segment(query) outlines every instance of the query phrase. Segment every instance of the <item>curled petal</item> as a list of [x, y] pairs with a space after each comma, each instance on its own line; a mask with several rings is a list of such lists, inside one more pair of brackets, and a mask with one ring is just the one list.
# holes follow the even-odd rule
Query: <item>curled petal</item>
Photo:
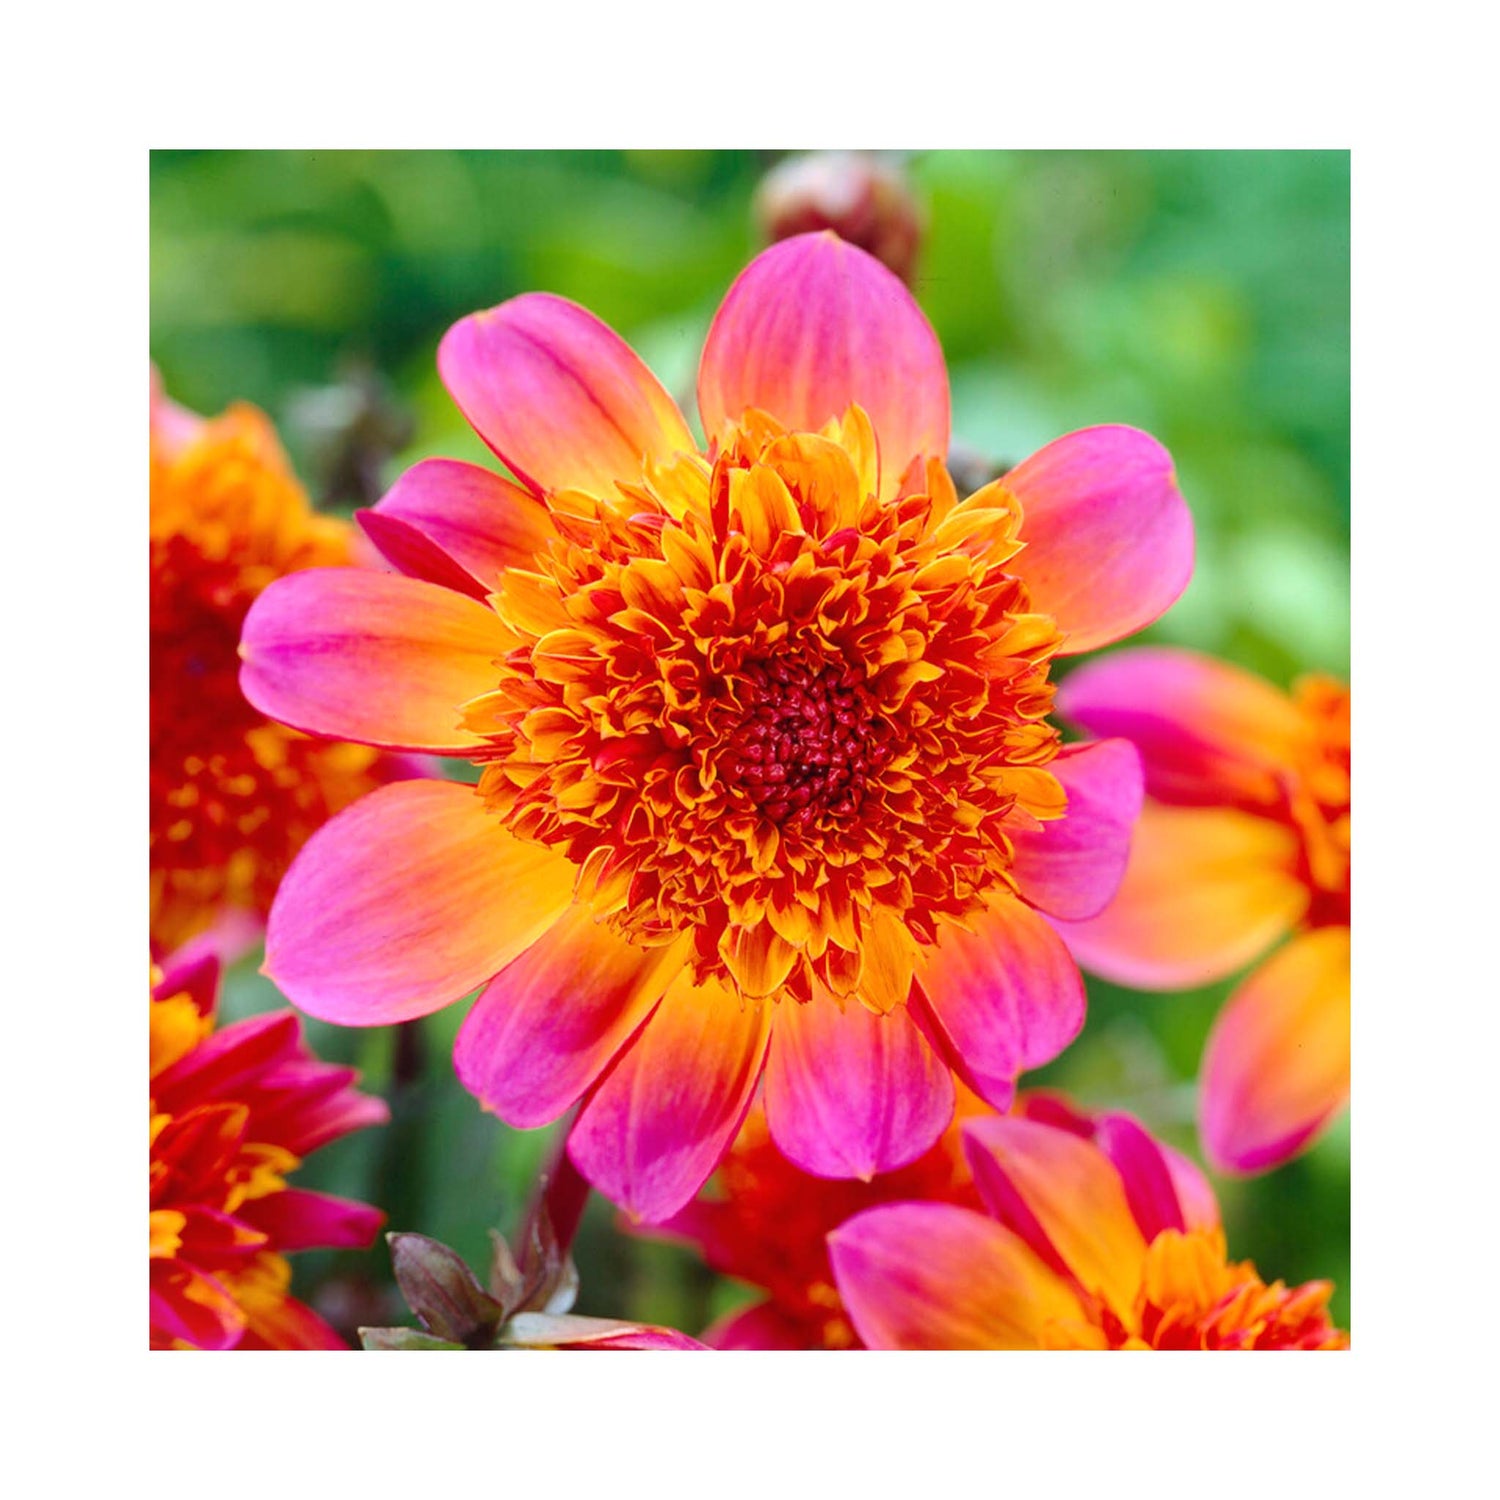
[[1115, 894], [1126, 871], [1132, 832], [1142, 804], [1142, 772], [1137, 749], [1126, 740], [1116, 739], [1066, 748], [1049, 766], [1067, 793], [1068, 805], [1066, 817], [1043, 824], [1039, 830], [1012, 834], [1015, 851], [1014, 871], [1024, 899], [1051, 915], [1074, 920], [1097, 916]]
[[1093, 1143], [1070, 1132], [1022, 1118], [991, 1117], [969, 1121], [964, 1127], [965, 1146], [979, 1191], [992, 1212], [1025, 1239], [1044, 1261], [1067, 1268], [1087, 1292], [1101, 1295], [1118, 1314], [1128, 1314], [1140, 1279], [1147, 1244], [1130, 1206], [1121, 1178], [1107, 1156]]
[[1053, 1060], [1082, 1028], [1086, 1003], [1082, 978], [1064, 943], [1042, 918], [1019, 901], [1001, 897], [973, 919], [973, 933], [945, 927], [936, 947], [922, 950], [926, 966], [919, 971], [919, 985], [949, 1047], [951, 1061], [969, 1084], [997, 1108], [1008, 1108], [1017, 1074]]
[[309, 569], [275, 580], [254, 602], [242, 628], [240, 685], [248, 701], [266, 715], [305, 732], [390, 748], [460, 754], [484, 741], [461, 725], [461, 704], [495, 688], [498, 660], [510, 647], [505, 631], [494, 611], [462, 594], [421, 580], [360, 569]]
[[1131, 1212], [1147, 1244], [1165, 1229], [1184, 1231], [1187, 1226], [1183, 1208], [1179, 1200], [1174, 1173], [1162, 1147], [1130, 1115], [1106, 1114], [1099, 1119], [1094, 1136], [1095, 1142], [1114, 1167], [1122, 1183]]
[[1026, 547], [1008, 566], [1027, 581], [1034, 608], [1053, 617], [1067, 634], [1063, 654], [1075, 654], [1113, 643], [1149, 625], [1179, 597], [1192, 573], [1194, 545], [1192, 523], [1166, 450], [1146, 433], [1126, 426], [1099, 426], [1075, 432], [1050, 443], [995, 483], [1021, 503], [1024, 517], [1020, 535]]
[[696, 988], [684, 971], [584, 1105], [569, 1138], [569, 1154], [589, 1181], [639, 1219], [659, 1223], [684, 1205], [707, 1180], [744, 1120], [763, 1066], [770, 1030], [769, 1004], [743, 1003], [715, 982]]
[[454, 1053], [456, 1072], [466, 1088], [511, 1126], [531, 1129], [557, 1119], [588, 1089], [655, 1006], [681, 966], [680, 947], [636, 948], [599, 922], [588, 908], [576, 904], [547, 932], [502, 970], [484, 991], [459, 1030]]
[[766, 1072], [765, 1108], [772, 1135], [780, 1149], [798, 1166], [820, 1177], [868, 1179], [909, 1164], [933, 1145], [953, 1115], [954, 1093], [950, 1072], [937, 1059], [904, 1005], [877, 1016], [855, 1000], [841, 1005], [824, 992], [803, 1005], [788, 999], [777, 1006]]
[[412, 466], [372, 510], [356, 512], [356, 518], [386, 559], [400, 571], [482, 599], [497, 589], [502, 572], [511, 567], [530, 568], [536, 555], [554, 534], [546, 508], [528, 493], [486, 469], [453, 460], [429, 459]]
[[270, 1237], [279, 1252], [315, 1248], [366, 1248], [372, 1243], [385, 1217], [382, 1211], [364, 1203], [301, 1189], [289, 1188], [254, 1199], [242, 1206], [237, 1217]]
[[567, 860], [549, 849], [515, 839], [487, 812], [472, 787], [447, 781], [413, 780], [386, 786], [352, 805], [319, 830], [298, 856], [281, 885], [270, 915], [264, 970], [297, 1005], [318, 1018], [349, 1025], [383, 1024], [429, 1013], [475, 990], [544, 933], [571, 903], [574, 869]]
[[629, 346], [593, 314], [562, 297], [531, 292], [461, 320], [444, 336], [438, 351], [439, 374], [453, 398], [475, 430], [526, 486], [539, 494], [574, 487], [612, 497], [615, 480], [638, 480], [645, 458], [664, 459], [697, 446], [675, 403]]
[[1181, 804], [1275, 803], [1281, 795], [1283, 779], [1307, 748], [1308, 726], [1290, 698], [1257, 676], [1229, 664], [1185, 649], [1154, 647], [1117, 652], [1078, 667], [1060, 686], [1056, 702], [1059, 712], [1093, 735], [1127, 737], [1140, 749], [1148, 794], [1159, 801]]
[[1099, 915], [1084, 922], [1055, 924], [1080, 965], [1112, 981], [1142, 989], [1182, 989], [1214, 982], [1245, 966], [1290, 929], [1308, 909], [1309, 892], [1298, 872], [1299, 841], [1292, 830], [1277, 822], [1228, 808], [1179, 808], [1147, 802], [1136, 825], [1125, 876], [1113, 901]]
[[1348, 1098], [1350, 1074], [1350, 929], [1328, 926], [1299, 935], [1247, 978], [1232, 996], [1214, 1026], [1205, 1051], [1202, 1090], [1202, 1136], [1209, 1162], [1220, 1171], [1246, 1173], [1263, 1171], [1284, 1162], [1304, 1148]]
[[1073, 1291], [1004, 1226], [969, 1209], [934, 1203], [901, 1203], [877, 1207], [853, 1216], [827, 1237], [837, 1289], [862, 1342], [873, 1349], [1030, 1349], [1040, 1347], [1044, 1325], [1055, 1319], [1077, 1320], [1082, 1312]]
[[900, 280], [872, 257], [828, 232], [799, 235], [765, 250], [741, 273], [719, 308], [704, 346], [698, 380], [699, 409], [710, 442], [749, 408], [764, 410], [790, 429], [815, 432], [856, 403], [869, 415], [879, 443], [882, 496], [895, 495], [903, 473], [914, 457], [946, 455], [949, 435], [949, 393], [941, 346], [926, 319]]

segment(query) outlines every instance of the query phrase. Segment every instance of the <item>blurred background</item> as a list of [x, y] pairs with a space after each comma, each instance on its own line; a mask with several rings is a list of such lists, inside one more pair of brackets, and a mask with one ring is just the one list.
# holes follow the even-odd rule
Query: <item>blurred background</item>
[[[1215, 652], [1285, 686], [1304, 671], [1349, 672], [1349, 155], [1341, 152], [943, 152], [884, 156], [882, 167], [905, 178], [923, 228], [908, 278], [948, 355], [955, 438], [975, 464], [1013, 464], [1062, 432], [1104, 421], [1143, 426], [1170, 448], [1197, 527], [1197, 571], [1184, 598], [1144, 638]], [[154, 152], [151, 167], [151, 354], [175, 400], [206, 414], [245, 398], [269, 412], [316, 504], [339, 514], [374, 503], [405, 466], [430, 454], [493, 462], [438, 383], [434, 357], [440, 335], [462, 315], [527, 290], [549, 290], [581, 302], [625, 335], [690, 413], [698, 350], [721, 295], [766, 237], [767, 197], [755, 194], [781, 153], [693, 152]], [[392, 1125], [342, 1140], [310, 1157], [295, 1182], [379, 1204], [390, 1224], [445, 1241], [482, 1269], [489, 1227], [515, 1229], [552, 1132], [514, 1132], [480, 1109], [453, 1077], [450, 1052], [466, 1004], [399, 1028], [352, 1031], [304, 1022], [319, 1055], [355, 1064], [393, 1107]], [[1196, 1158], [1194, 1080], [1206, 1031], [1234, 982], [1187, 994], [1144, 996], [1090, 979], [1090, 1020], [1076, 1045], [1030, 1081], [1067, 1089], [1092, 1108], [1125, 1108]], [[1335, 1279], [1334, 1317], [1350, 1327], [1349, 1119], [1346, 1114], [1309, 1154], [1258, 1180], [1216, 1179], [1233, 1258], [1253, 1258], [1267, 1280]], [[577, 1311], [662, 1322], [694, 1332], [751, 1294], [705, 1270], [687, 1250], [623, 1236], [596, 1195], [574, 1248], [583, 1283]], [[339, 1327], [408, 1322], [380, 1242], [368, 1253], [297, 1255], [295, 1290]], [[225, 1021], [286, 1003], [249, 958], [228, 975], [220, 1014]]]

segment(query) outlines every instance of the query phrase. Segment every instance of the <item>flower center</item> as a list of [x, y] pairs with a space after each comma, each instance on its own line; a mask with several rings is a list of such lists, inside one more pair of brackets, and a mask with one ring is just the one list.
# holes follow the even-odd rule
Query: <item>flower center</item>
[[735, 685], [744, 715], [729, 735], [719, 766], [727, 782], [739, 788], [764, 816], [778, 824], [808, 824], [821, 812], [841, 818], [857, 815], [864, 802], [869, 781], [889, 762], [895, 750], [882, 733], [887, 728], [860, 673], [847, 664], [818, 666], [783, 658], [745, 663], [738, 671]]

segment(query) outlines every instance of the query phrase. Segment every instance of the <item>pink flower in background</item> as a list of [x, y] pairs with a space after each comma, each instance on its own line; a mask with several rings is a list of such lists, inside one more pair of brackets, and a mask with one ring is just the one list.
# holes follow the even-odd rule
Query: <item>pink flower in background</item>
[[1229, 1263], [1216, 1203], [1204, 1179], [1184, 1158], [1158, 1144], [1128, 1115], [1084, 1116], [1050, 1099], [1032, 1117], [993, 1117], [968, 1121], [962, 1129], [985, 1214], [947, 1203], [911, 1202], [874, 1207], [843, 1223], [827, 1240], [837, 1288], [856, 1330], [869, 1347], [883, 1349], [1328, 1349], [1348, 1347], [1326, 1312], [1332, 1284], [1266, 1285], [1249, 1262]]
[[531, 293], [460, 321], [441, 342], [438, 369], [459, 406], [518, 482], [466, 464], [434, 459], [412, 468], [363, 523], [401, 576], [321, 568], [273, 583], [245, 621], [242, 687], [257, 708], [299, 729], [367, 744], [465, 757], [480, 767], [479, 785], [431, 781], [391, 786], [363, 799], [312, 840], [281, 886], [270, 921], [266, 972], [308, 1013], [347, 1024], [381, 1024], [426, 1014], [484, 987], [458, 1038], [455, 1062], [465, 1086], [512, 1126], [542, 1126], [581, 1100], [570, 1151], [585, 1176], [639, 1217], [659, 1221], [690, 1200], [733, 1140], [762, 1078], [769, 1130], [790, 1159], [819, 1176], [863, 1178], [913, 1162], [939, 1138], [955, 1107], [950, 1068], [995, 1106], [1008, 1105], [1018, 1073], [1054, 1058], [1082, 1026], [1085, 996], [1075, 963], [1041, 913], [1080, 919], [1100, 910], [1119, 881], [1141, 792], [1135, 751], [1123, 741], [1064, 747], [1051, 721], [1050, 658], [1117, 641], [1149, 623], [1178, 596], [1192, 568], [1192, 527], [1165, 450], [1141, 431], [1105, 426], [1065, 436], [961, 503], [945, 468], [950, 402], [941, 349], [915, 302], [891, 272], [829, 233], [791, 238], [756, 258], [731, 288], [707, 336], [697, 388], [708, 448], [702, 454], [676, 405], [627, 345], [588, 312], [557, 297]]
[[1223, 1171], [1256, 1172], [1278, 1165], [1308, 1146], [1348, 1098], [1350, 1069], [1350, 720], [1348, 688], [1324, 676], [1303, 679], [1289, 696], [1242, 669], [1188, 651], [1154, 647], [1116, 653], [1078, 668], [1059, 691], [1059, 709], [1091, 734], [1126, 736], [1140, 749], [1148, 794], [1120, 891], [1103, 913], [1083, 923], [1059, 924], [1080, 963], [1111, 980], [1143, 989], [1182, 989], [1216, 982], [1270, 953], [1235, 990], [1210, 1034], [1202, 1070], [1201, 1133], [1210, 1162]]

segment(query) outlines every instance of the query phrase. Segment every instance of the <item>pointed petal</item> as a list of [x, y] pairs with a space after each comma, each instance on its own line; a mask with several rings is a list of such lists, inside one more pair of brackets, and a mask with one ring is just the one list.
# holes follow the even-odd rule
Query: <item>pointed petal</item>
[[484, 741], [461, 726], [461, 704], [496, 687], [496, 662], [510, 648], [506, 632], [493, 611], [463, 594], [420, 580], [361, 569], [310, 569], [275, 580], [254, 602], [242, 628], [240, 686], [250, 703], [268, 716], [305, 732], [390, 748], [459, 755]]
[[454, 1053], [456, 1072], [466, 1088], [512, 1127], [533, 1128], [554, 1121], [584, 1094], [655, 1006], [682, 966], [681, 947], [636, 948], [601, 923], [587, 907], [575, 905], [546, 933], [503, 969], [484, 991], [459, 1030]]
[[386, 1217], [379, 1209], [363, 1203], [309, 1190], [289, 1188], [247, 1202], [237, 1212], [238, 1218], [268, 1236], [277, 1252], [317, 1248], [368, 1248]]
[[496, 590], [502, 572], [509, 567], [529, 568], [555, 532], [546, 509], [530, 494], [485, 468], [453, 460], [429, 458], [409, 468], [373, 510], [356, 512], [356, 518], [388, 561], [406, 574], [430, 580], [482, 599]]
[[777, 1007], [766, 1071], [765, 1106], [772, 1136], [784, 1154], [804, 1170], [823, 1177], [868, 1179], [909, 1164], [933, 1145], [953, 1115], [954, 1091], [949, 1070], [937, 1059], [904, 1005], [878, 1016], [854, 1000], [841, 1005], [825, 992], [804, 1005], [788, 999]]
[[568, 1144], [574, 1163], [597, 1188], [640, 1220], [659, 1222], [683, 1206], [701, 1187], [731, 1143], [748, 1110], [764, 1061], [770, 1029], [770, 1004], [743, 1003], [717, 983], [694, 988], [684, 972], [581, 1110]]
[[571, 903], [574, 868], [550, 849], [516, 840], [489, 814], [471, 786], [446, 781], [414, 780], [383, 787], [345, 810], [319, 830], [299, 854], [278, 890], [269, 920], [264, 970], [298, 1007], [321, 1019], [352, 1025], [384, 1024], [429, 1013], [475, 990], [544, 933]]
[[771, 247], [752, 261], [730, 289], [716, 315], [705, 344], [698, 379], [699, 410], [710, 442], [749, 408], [761, 408], [790, 429], [816, 432], [855, 402], [869, 415], [879, 443], [882, 496], [893, 496], [910, 461], [920, 455], [945, 456], [949, 437], [949, 392], [941, 347], [925, 317], [903, 284], [873, 257], [826, 232], [797, 236]]
[[695, 442], [674, 401], [626, 343], [594, 315], [561, 297], [533, 292], [465, 318], [451, 328], [438, 347], [438, 368], [445, 387], [478, 433], [526, 486], [540, 494], [574, 486], [605, 497], [614, 495], [614, 481], [639, 479], [644, 458], [666, 459], [678, 451], [695, 451]]
[[1210, 1164], [1223, 1172], [1249, 1173], [1267, 1170], [1299, 1153], [1348, 1098], [1350, 1074], [1350, 929], [1326, 926], [1296, 937], [1241, 984], [1217, 1019], [1206, 1048], [1202, 1076], [1202, 1137]]
[[1001, 897], [972, 919], [973, 933], [946, 927], [936, 948], [923, 948], [919, 981], [930, 1008], [950, 1046], [952, 1059], [965, 1080], [997, 1108], [1008, 1108], [1016, 1075], [1054, 1059], [1083, 1027], [1085, 996], [1081, 974], [1062, 941], [1043, 919], [1019, 901]]
[[1008, 566], [1027, 581], [1034, 609], [1052, 616], [1067, 634], [1062, 654], [1076, 654], [1118, 641], [1154, 621], [1178, 598], [1192, 574], [1194, 542], [1191, 518], [1176, 485], [1171, 459], [1165, 449], [1146, 433], [1124, 426], [1099, 426], [1072, 433], [1047, 445], [1004, 476], [999, 485], [1020, 501], [1024, 514], [1020, 535], [1026, 546]]
[[1126, 870], [1132, 832], [1142, 804], [1142, 772], [1137, 748], [1123, 738], [1066, 748], [1047, 766], [1062, 784], [1069, 802], [1065, 818], [1043, 824], [1039, 830], [1012, 834], [1015, 856], [1013, 870], [1025, 900], [1052, 915], [1075, 920], [1097, 915], [1116, 893]]
[[1044, 1260], [1064, 1264], [1087, 1292], [1100, 1294], [1120, 1316], [1129, 1313], [1141, 1276], [1147, 1243], [1132, 1213], [1120, 1176], [1108, 1158], [1092, 1142], [1066, 1131], [1024, 1118], [994, 1117], [969, 1121], [964, 1127], [965, 1145], [977, 1186], [991, 1212], [1022, 1236]]
[[1136, 824], [1126, 874], [1113, 901], [1097, 916], [1084, 922], [1055, 924], [1081, 966], [1112, 981], [1142, 989], [1180, 989], [1211, 983], [1244, 967], [1291, 927], [1306, 912], [1310, 894], [1298, 873], [1297, 835], [1278, 822], [1226, 808], [1176, 808], [1147, 801]]
[[1061, 684], [1056, 701], [1058, 712], [1093, 735], [1128, 737], [1141, 751], [1148, 795], [1168, 803], [1205, 805], [1279, 801], [1282, 778], [1305, 751], [1309, 728], [1289, 697], [1255, 675], [1213, 658], [1177, 648], [1153, 647], [1118, 652], [1080, 666]]
[[997, 1222], [964, 1208], [932, 1203], [904, 1203], [873, 1208], [851, 1218], [827, 1237], [838, 1292], [862, 1341], [871, 1349], [1030, 1349], [1040, 1347], [1043, 1327], [1053, 1319], [1078, 1319], [1082, 1313], [1073, 1291], [1014, 1235]]
[[1126, 1114], [1111, 1114], [1100, 1116], [1094, 1135], [1095, 1142], [1114, 1167], [1121, 1181], [1131, 1212], [1147, 1244], [1165, 1229], [1184, 1231], [1187, 1227], [1184, 1211], [1178, 1197], [1174, 1175], [1163, 1149], [1136, 1120]]

